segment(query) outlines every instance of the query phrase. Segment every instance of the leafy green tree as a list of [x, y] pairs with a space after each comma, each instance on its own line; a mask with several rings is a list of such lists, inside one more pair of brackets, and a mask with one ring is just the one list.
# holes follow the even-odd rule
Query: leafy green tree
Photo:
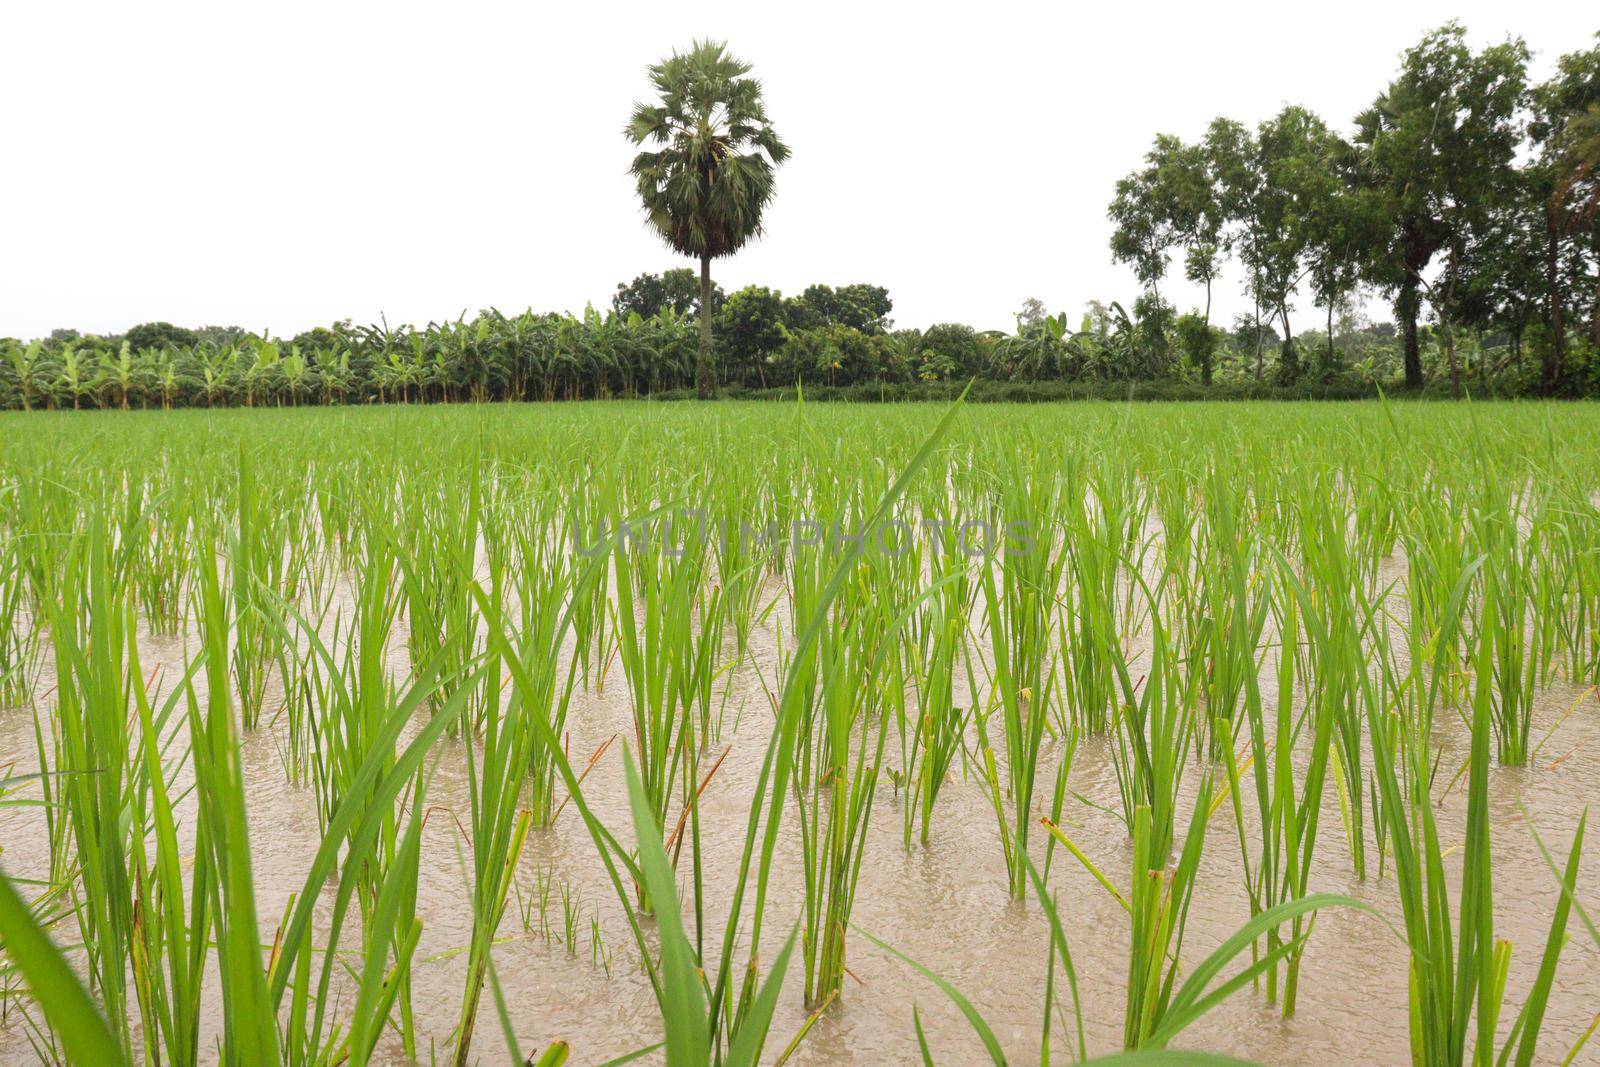
[[765, 371], [768, 358], [781, 348], [788, 336], [785, 324], [785, 306], [781, 293], [761, 286], [750, 286], [732, 293], [723, 305], [719, 317], [720, 334], [731, 365], [743, 372], [747, 380], [754, 380], [766, 386]]
[[[1516, 39], [1473, 53], [1459, 24], [1450, 23], [1429, 34], [1404, 54], [1400, 74], [1357, 120], [1356, 144], [1363, 155], [1357, 173], [1373, 198], [1383, 228], [1364, 258], [1366, 280], [1394, 294], [1396, 316], [1402, 327], [1406, 384], [1417, 389], [1424, 382], [1417, 331], [1421, 292], [1432, 291], [1436, 311], [1448, 322], [1473, 228], [1483, 229], [1490, 203], [1510, 188], [1520, 136], [1518, 113], [1524, 96], [1527, 48]], [[1431, 284], [1424, 273], [1442, 251], [1447, 259], [1442, 279]]]
[[[625, 317], [628, 313], [636, 313], [647, 320], [669, 308], [682, 316], [696, 313], [700, 304], [699, 279], [691, 268], [673, 268], [660, 274], [644, 273], [625, 284], [619, 283], [612, 299], [612, 309]], [[714, 312], [720, 309], [725, 297], [721, 286], [713, 286], [711, 304]]]
[[925, 364], [940, 368], [944, 379], [963, 379], [984, 374], [987, 369], [990, 346], [972, 327], [957, 323], [944, 323], [931, 326], [921, 333], [919, 346]]
[[[632, 143], [651, 146], [636, 155], [630, 168], [650, 224], [671, 248], [700, 260], [700, 306], [709, 309], [712, 301], [711, 259], [732, 254], [761, 232], [762, 213], [773, 196], [775, 170], [790, 154], [768, 119], [757, 80], [748, 76], [752, 66], [732, 56], [722, 42], [696, 41], [687, 53], [676, 53], [649, 69], [658, 102], [637, 104], [625, 132]], [[700, 345], [696, 367], [696, 385], [701, 397], [713, 396], [715, 385], [712, 361], [712, 314], [699, 315]]]
[[[1561, 56], [1556, 75], [1532, 90], [1532, 118], [1529, 131], [1535, 154], [1523, 174], [1530, 196], [1537, 201], [1544, 228], [1541, 253], [1546, 321], [1551, 335], [1541, 370], [1541, 383], [1546, 392], [1556, 390], [1565, 372], [1566, 314], [1585, 272], [1585, 251], [1590, 258], [1600, 251], [1600, 92], [1600, 43], [1591, 48]], [[1596, 269], [1591, 330], [1593, 343], [1600, 347], [1600, 271]]]
[[1353, 299], [1361, 284], [1364, 249], [1374, 247], [1381, 225], [1375, 197], [1355, 178], [1354, 171], [1360, 161], [1354, 148], [1331, 132], [1325, 133], [1319, 158], [1313, 157], [1309, 165], [1296, 171], [1300, 202], [1295, 221], [1304, 245], [1306, 272], [1316, 301], [1326, 314], [1326, 345], [1321, 362], [1324, 377], [1341, 362], [1335, 350], [1335, 315]]
[[1176, 151], [1181, 144], [1176, 138], [1161, 134], [1156, 140], [1156, 147], [1146, 156], [1147, 166], [1119, 180], [1107, 215], [1114, 225], [1111, 241], [1112, 261], [1131, 265], [1140, 284], [1156, 291], [1167, 270], [1170, 251], [1180, 240], [1166, 212], [1164, 189], [1166, 177], [1159, 160], [1163, 154]]
[[1278, 373], [1285, 383], [1297, 379], [1302, 370], [1289, 316], [1300, 283], [1309, 275], [1320, 299], [1327, 305], [1330, 339], [1334, 306], [1356, 285], [1358, 256], [1353, 242], [1362, 218], [1356, 196], [1346, 195], [1338, 166], [1350, 153], [1317, 115], [1292, 105], [1258, 127], [1255, 166], [1259, 175], [1259, 190], [1253, 202], [1256, 216], [1245, 252], [1259, 304], [1275, 310], [1283, 335]]
[[1263, 229], [1260, 202], [1266, 194], [1256, 138], [1246, 126], [1232, 119], [1218, 118], [1209, 125], [1202, 143], [1222, 226], [1222, 247], [1238, 252], [1247, 275], [1246, 292], [1252, 297], [1251, 331], [1256, 379], [1262, 378], [1265, 337], [1271, 330], [1262, 316], [1263, 269], [1268, 258], [1267, 247], [1273, 234]]
[[163, 321], [158, 321], [136, 325], [127, 331], [123, 339], [136, 351], [160, 348], [167, 345], [185, 348], [193, 347], [199, 341], [195, 331]]
[[1178, 343], [1188, 364], [1198, 374], [1203, 385], [1210, 386], [1213, 381], [1215, 354], [1220, 342], [1219, 331], [1210, 325], [1202, 315], [1191, 312], [1177, 318], [1174, 325]]
[[1185, 251], [1185, 277], [1206, 289], [1205, 318], [1209, 321], [1213, 283], [1218, 275], [1222, 253], [1225, 218], [1210, 154], [1204, 144], [1188, 145], [1171, 135], [1159, 135], [1145, 158], [1146, 167], [1119, 182], [1109, 214], [1115, 226], [1112, 238], [1113, 259], [1132, 264], [1140, 281], [1155, 290], [1167, 270], [1170, 251], [1181, 246]]

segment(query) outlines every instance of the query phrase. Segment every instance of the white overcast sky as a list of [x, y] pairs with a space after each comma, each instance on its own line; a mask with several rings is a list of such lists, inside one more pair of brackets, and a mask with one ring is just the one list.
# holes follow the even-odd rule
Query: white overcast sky
[[[726, 290], [757, 282], [794, 294], [811, 282], [887, 285], [903, 326], [953, 320], [1004, 329], [1026, 296], [1078, 315], [1088, 298], [1131, 300], [1133, 276], [1108, 260], [1105, 209], [1115, 180], [1135, 166], [1157, 131], [1193, 138], [1219, 113], [1253, 123], [1294, 101], [1343, 126], [1394, 74], [1400, 52], [1428, 29], [1459, 16], [1478, 45], [1521, 34], [1542, 76], [1560, 53], [1586, 47], [1600, 23], [1586, 3], [1105, 4], [964, 5], [596, 3], [88, 3], [7, 0], [0, 12], [0, 336], [34, 337], [61, 325], [105, 333], [154, 319], [290, 332], [341, 318], [421, 323], [488, 306], [581, 311], [639, 272], [684, 266], [646, 230], [626, 173], [632, 150], [620, 133], [633, 101], [647, 93], [646, 65], [697, 36], [724, 37], [763, 79], [771, 117], [792, 148], [762, 240], [713, 269]], [[1245, 307], [1232, 278], [1218, 293], [1219, 318]], [[1309, 326], [1320, 318], [1303, 297], [1297, 318]], [[1183, 306], [1199, 297], [1169, 281]]]

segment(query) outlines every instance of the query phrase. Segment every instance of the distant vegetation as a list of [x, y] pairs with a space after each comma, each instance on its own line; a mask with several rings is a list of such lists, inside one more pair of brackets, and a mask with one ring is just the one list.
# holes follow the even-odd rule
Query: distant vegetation
[[[896, 328], [889, 293], [878, 285], [812, 286], [795, 296], [757, 285], [726, 294], [711, 281], [710, 264], [757, 236], [787, 149], [769, 122], [751, 69], [716, 42], [701, 42], [649, 69], [658, 100], [636, 105], [625, 135], [641, 148], [631, 167], [649, 226], [701, 268], [642, 274], [618, 288], [607, 312], [505, 314], [492, 309], [423, 327], [339, 323], [283, 338], [226, 328], [187, 329], [156, 321], [116, 337], [61, 330], [37, 341], [0, 340], [0, 408], [144, 407], [575, 399], [822, 387], [886, 396], [919, 396], [930, 383], [965, 381], [1066, 384], [1090, 394], [1137, 381], [1152, 395], [1358, 395], [1382, 387], [1516, 395], [1600, 395], [1600, 45], [1562, 56], [1550, 80], [1530, 83], [1527, 46], [1515, 39], [1473, 52], [1461, 27], [1450, 23], [1405, 52], [1398, 75], [1344, 131], [1294, 105], [1253, 129], [1219, 117], [1196, 143], [1159, 135], [1141, 166], [1118, 183], [1110, 206], [1112, 259], [1132, 266], [1143, 288], [1131, 301], [1092, 302], [1077, 319], [1028, 299], [1008, 333], [952, 323]], [[1241, 267], [1252, 312], [1217, 323], [1210, 300], [1229, 259]], [[1205, 305], [1181, 313], [1161, 288], [1175, 265], [1205, 292]], [[1306, 299], [1322, 311], [1322, 329], [1294, 334], [1291, 313]], [[1370, 301], [1392, 305], [1395, 325], [1368, 317]]]

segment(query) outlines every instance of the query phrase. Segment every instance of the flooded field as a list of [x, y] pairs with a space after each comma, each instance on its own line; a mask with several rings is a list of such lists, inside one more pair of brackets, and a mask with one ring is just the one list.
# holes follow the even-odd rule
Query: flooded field
[[[1600, 1062], [1589, 1036], [1600, 1014], [1599, 858], [1574, 840], [1600, 779], [1600, 410], [1589, 406], [1243, 405], [925, 408], [619, 405], [59, 416], [0, 420], [0, 756], [9, 762], [0, 811], [0, 865], [24, 909], [6, 913], [4, 1062], [561, 1062], [772, 1063], [1041, 1063], [1170, 1047], [1266, 1063], [1454, 1063], [1478, 1053], [1520, 1062]], [[53, 939], [95, 1019], [12, 948], [33, 928]]]

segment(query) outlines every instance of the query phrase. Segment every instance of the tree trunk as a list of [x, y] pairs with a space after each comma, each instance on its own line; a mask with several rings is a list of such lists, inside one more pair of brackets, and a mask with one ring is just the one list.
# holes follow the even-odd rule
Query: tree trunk
[[1280, 303], [1279, 316], [1283, 326], [1284, 334], [1280, 355], [1280, 378], [1286, 383], [1297, 380], [1299, 376], [1298, 360], [1293, 345], [1292, 331], [1286, 307]]
[[1330, 374], [1336, 364], [1335, 358], [1334, 337], [1334, 299], [1330, 297], [1327, 310], [1327, 350], [1326, 369]]
[[1550, 345], [1544, 349], [1544, 363], [1539, 370], [1539, 384], [1545, 393], [1554, 393], [1560, 385], [1567, 358], [1567, 329], [1561, 306], [1561, 229], [1557, 222], [1554, 209], [1546, 204], [1544, 211], [1545, 244], [1544, 249], [1544, 274], [1545, 296], [1550, 312]]
[[1423, 382], [1417, 327], [1418, 309], [1418, 282], [1415, 274], [1407, 270], [1396, 307], [1396, 312], [1402, 326], [1403, 340], [1405, 385], [1408, 389], [1421, 390]]
[[1263, 351], [1264, 333], [1260, 316], [1259, 298], [1254, 302], [1253, 311], [1253, 316], [1255, 324], [1255, 370], [1254, 377], [1257, 382], [1261, 382], [1263, 375]]
[[1446, 268], [1446, 279], [1443, 301], [1435, 301], [1441, 328], [1444, 336], [1453, 399], [1460, 400], [1462, 395], [1460, 370], [1456, 352], [1453, 328], [1451, 322], [1451, 312], [1458, 273], [1459, 256], [1453, 247]]
[[1444, 337], [1451, 384], [1452, 397], [1457, 400], [1461, 399], [1462, 392], [1461, 388], [1460, 371], [1455, 349], [1453, 329], [1450, 324], [1448, 317], [1441, 315], [1441, 327]]
[[697, 392], [700, 399], [712, 399], [715, 392], [715, 382], [711, 360], [712, 327], [711, 320], [712, 289], [710, 271], [711, 256], [704, 254], [701, 258], [699, 322], [699, 345], [696, 363], [696, 376]]
[[1591, 334], [1594, 345], [1600, 349], [1600, 278], [1597, 279], [1595, 299], [1591, 314]]

